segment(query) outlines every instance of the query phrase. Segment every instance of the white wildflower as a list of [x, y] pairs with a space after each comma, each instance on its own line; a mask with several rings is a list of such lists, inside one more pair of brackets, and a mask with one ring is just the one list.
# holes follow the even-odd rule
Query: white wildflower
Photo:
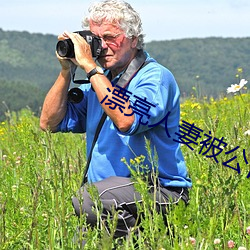
[[240, 250], [247, 250], [246, 247], [241, 246], [237, 249]]
[[238, 84], [230, 84], [232, 85], [228, 88], [227, 89], [227, 93], [234, 93], [239, 91], [245, 86], [248, 81], [244, 79], [241, 79], [240, 83]]
[[244, 132], [245, 137], [246, 136], [250, 136], [250, 130], [248, 130]]
[[218, 238], [217, 238], [215, 239], [214, 240], [214, 244], [220, 244], [221, 242], [222, 241]]

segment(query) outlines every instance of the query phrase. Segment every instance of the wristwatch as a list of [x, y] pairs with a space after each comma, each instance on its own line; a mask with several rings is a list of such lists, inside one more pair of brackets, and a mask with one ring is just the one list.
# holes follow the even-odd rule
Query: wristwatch
[[92, 69], [88, 74], [87, 72], [87, 77], [90, 81], [90, 79], [93, 75], [98, 74], [104, 75], [104, 72], [102, 68], [98, 66], [95, 67], [97, 68]]

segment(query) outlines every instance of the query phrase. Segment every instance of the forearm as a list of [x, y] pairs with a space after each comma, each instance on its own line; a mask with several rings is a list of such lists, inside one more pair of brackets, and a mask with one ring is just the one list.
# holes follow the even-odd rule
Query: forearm
[[50, 130], [53, 132], [55, 132], [58, 125], [61, 122], [65, 115], [67, 107], [67, 97], [70, 81], [70, 75], [69, 70], [62, 70], [59, 75], [57, 79], [45, 98], [44, 102], [40, 119], [40, 126], [42, 130]]
[[[123, 106], [123, 113], [118, 109], [120, 108], [110, 109], [110, 107], [104, 103], [101, 104], [104, 110], [120, 131], [125, 132], [131, 127], [134, 121], [134, 115], [130, 116], [124, 117], [124, 113], [131, 113], [131, 110], [128, 111], [130, 103], [128, 100]], [[114, 88], [108, 79], [104, 75], [96, 74], [90, 78], [91, 83], [93, 88], [94, 89], [96, 94], [99, 101], [100, 103], [107, 95], [107, 100], [112, 98], [112, 93]], [[109, 89], [111, 91], [108, 91], [108, 87]]]
[[[77, 65], [88, 74], [92, 70], [97, 66], [92, 56], [91, 50], [89, 45], [79, 34], [75, 34], [67, 32], [64, 34], [71, 39], [74, 44], [75, 58], [70, 60]], [[107, 95], [107, 99], [112, 99], [112, 93], [114, 88], [111, 83], [105, 75], [95, 74], [90, 79], [91, 84], [96, 94], [100, 103]], [[110, 109], [105, 103], [101, 103], [102, 107], [106, 113], [114, 123], [120, 131], [125, 132], [132, 126], [134, 119], [134, 115], [128, 116], [124, 120], [124, 115], [118, 108], [114, 109]], [[129, 101], [124, 103], [124, 113], [129, 109]], [[126, 113], [132, 113], [129, 111]], [[120, 73], [122, 70], [120, 68]], [[109, 87], [110, 93], [108, 90]]]

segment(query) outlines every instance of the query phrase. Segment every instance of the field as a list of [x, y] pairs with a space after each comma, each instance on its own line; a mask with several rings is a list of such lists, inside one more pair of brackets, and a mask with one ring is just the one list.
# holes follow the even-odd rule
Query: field
[[[166, 228], [162, 221], [162, 216], [157, 214], [154, 210], [154, 204], [147, 196], [146, 187], [142, 184], [138, 189], [144, 196], [144, 202], [140, 209], [145, 215], [141, 225], [143, 229], [137, 236], [133, 233], [125, 240], [118, 243], [112, 240], [112, 233], [115, 223], [108, 222], [111, 229], [111, 235], [107, 235], [100, 222], [100, 230], [90, 228], [87, 234], [87, 244], [85, 249], [112, 249], [116, 244], [116, 249], [151, 249], [155, 250], [180, 249], [250, 249], [250, 105], [250, 94], [237, 92], [233, 96], [232, 92], [217, 100], [198, 96], [185, 100], [181, 105], [181, 124], [189, 128], [189, 134], [182, 138], [182, 148], [193, 183], [193, 187], [190, 191], [190, 204], [186, 207], [181, 205], [172, 208], [167, 216], [170, 223]], [[85, 225], [84, 218], [79, 221], [75, 216], [71, 203], [71, 198], [79, 188], [85, 164], [85, 144], [84, 135], [66, 134], [55, 134], [45, 133], [39, 130], [38, 118], [34, 116], [30, 110], [26, 109], [16, 113], [6, 113], [6, 120], [0, 124], [0, 249], [10, 250], [15, 249], [81, 249], [75, 240], [77, 226]], [[142, 164], [142, 157], [131, 160], [130, 164]]]

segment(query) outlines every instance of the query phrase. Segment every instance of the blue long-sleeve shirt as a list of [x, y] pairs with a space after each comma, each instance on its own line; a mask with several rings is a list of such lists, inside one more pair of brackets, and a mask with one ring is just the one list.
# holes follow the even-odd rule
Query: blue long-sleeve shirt
[[[126, 88], [130, 94], [129, 100], [132, 107], [131, 114], [134, 108], [135, 119], [130, 129], [125, 133], [118, 130], [115, 125], [109, 117], [106, 118], [92, 153], [92, 158], [89, 166], [88, 175], [88, 182], [94, 182], [99, 181], [111, 176], [117, 176], [130, 177], [130, 171], [126, 165], [120, 159], [125, 158], [128, 163], [137, 156], [143, 155], [146, 157], [143, 164], [152, 167], [147, 153], [145, 139], [149, 140], [152, 153], [156, 152], [158, 161], [157, 165], [160, 182], [164, 186], [187, 187], [191, 187], [191, 181], [187, 174], [187, 170], [183, 156], [180, 148], [180, 144], [172, 139], [178, 140], [178, 136], [174, 133], [179, 131], [180, 108], [179, 97], [180, 93], [176, 82], [171, 72], [147, 55], [147, 61], [151, 61], [144, 67], [138, 71]], [[96, 129], [103, 112], [101, 105], [95, 93], [91, 88], [91, 84], [84, 84], [79, 87], [83, 90], [84, 96], [83, 100], [77, 104], [68, 102], [67, 112], [65, 117], [58, 127], [58, 131], [83, 133], [86, 132], [87, 138], [87, 155], [89, 155], [90, 150]], [[112, 82], [114, 86], [121, 75], [118, 75]], [[165, 117], [167, 118], [167, 122], [161, 120]], [[110, 102], [105, 99], [105, 103]]]

